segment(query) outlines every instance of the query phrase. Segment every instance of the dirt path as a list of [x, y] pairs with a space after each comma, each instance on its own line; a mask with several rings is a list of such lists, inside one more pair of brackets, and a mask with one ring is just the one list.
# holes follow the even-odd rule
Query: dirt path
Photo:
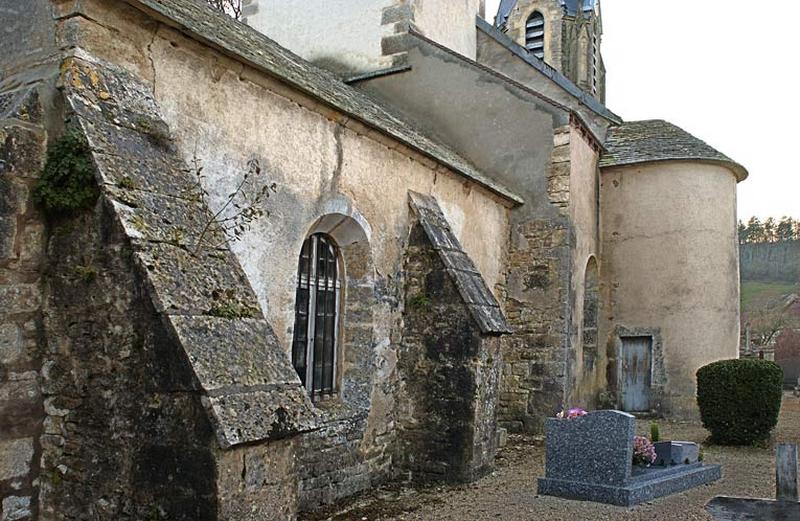
[[[499, 455], [497, 469], [492, 475], [470, 485], [419, 489], [397, 486], [374, 491], [334, 514], [330, 513], [308, 516], [306, 520], [343, 520], [466, 521], [480, 520], [535, 521], [662, 520], [675, 521], [711, 519], [702, 508], [713, 496], [724, 495], [774, 498], [774, 457], [772, 448], [731, 448], [712, 446], [705, 448], [706, 462], [723, 464], [723, 478], [715, 483], [672, 496], [652, 501], [629, 509], [592, 503], [566, 500], [536, 495], [536, 479], [544, 474], [544, 451], [541, 439], [513, 436], [508, 446]], [[800, 443], [800, 399], [785, 394], [780, 421], [775, 433], [775, 441]], [[708, 434], [699, 424], [661, 421], [662, 438], [703, 442]], [[643, 435], [648, 428], [648, 422], [640, 422], [638, 427]]]

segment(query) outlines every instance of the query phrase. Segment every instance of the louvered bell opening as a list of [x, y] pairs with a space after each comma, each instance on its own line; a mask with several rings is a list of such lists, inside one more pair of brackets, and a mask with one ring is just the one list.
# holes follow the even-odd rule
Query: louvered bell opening
[[538, 12], [534, 12], [528, 20], [526, 24], [525, 46], [528, 51], [538, 58], [542, 59], [544, 55], [545, 23], [543, 15]]
[[526, 40], [541, 39], [543, 39], [544, 35], [544, 30], [542, 29], [537, 29], [535, 30], [529, 30], [526, 34]]

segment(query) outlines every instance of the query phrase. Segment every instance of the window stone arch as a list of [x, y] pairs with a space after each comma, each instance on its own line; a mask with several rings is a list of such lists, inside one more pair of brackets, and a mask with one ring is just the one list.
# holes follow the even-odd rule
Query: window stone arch
[[[369, 407], [370, 388], [372, 380], [374, 324], [373, 312], [376, 304], [374, 271], [370, 241], [371, 230], [365, 219], [359, 214], [347, 208], [347, 214], [337, 212], [327, 213], [318, 218], [306, 233], [305, 245], [309, 238], [316, 237], [329, 242], [336, 254], [336, 302], [334, 364], [330, 369], [333, 376], [315, 396], [313, 384], [309, 390], [318, 403], [331, 399], [346, 409], [365, 410]], [[292, 333], [293, 341], [303, 335], [298, 331], [297, 308], [303, 305], [297, 293], [295, 301], [295, 321]], [[295, 341], [292, 347], [293, 364], [295, 361]], [[298, 288], [302, 281], [301, 275], [298, 271]]]

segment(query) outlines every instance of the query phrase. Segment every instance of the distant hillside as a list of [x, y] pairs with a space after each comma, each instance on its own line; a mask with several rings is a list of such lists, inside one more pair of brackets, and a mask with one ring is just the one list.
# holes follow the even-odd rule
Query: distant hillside
[[783, 282], [792, 285], [800, 282], [800, 240], [759, 243], [746, 243], [740, 245], [741, 280], [745, 282], [752, 281], [760, 281]]

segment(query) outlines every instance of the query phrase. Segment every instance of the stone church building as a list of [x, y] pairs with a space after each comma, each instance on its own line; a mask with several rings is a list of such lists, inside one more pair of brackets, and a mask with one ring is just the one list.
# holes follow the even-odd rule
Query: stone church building
[[695, 370], [708, 362], [737, 356], [739, 308], [736, 188], [748, 174], [742, 166], [665, 120], [626, 122], [606, 107], [600, 0], [503, 0], [494, 25], [485, 21], [483, 0], [245, 0], [244, 24], [211, 10], [198, 0], [0, 0], [0, 291], [0, 520], [285, 521], [392, 480], [470, 482], [492, 470], [500, 430], [535, 432], [564, 406], [606, 407], [676, 416], [694, 415]]

